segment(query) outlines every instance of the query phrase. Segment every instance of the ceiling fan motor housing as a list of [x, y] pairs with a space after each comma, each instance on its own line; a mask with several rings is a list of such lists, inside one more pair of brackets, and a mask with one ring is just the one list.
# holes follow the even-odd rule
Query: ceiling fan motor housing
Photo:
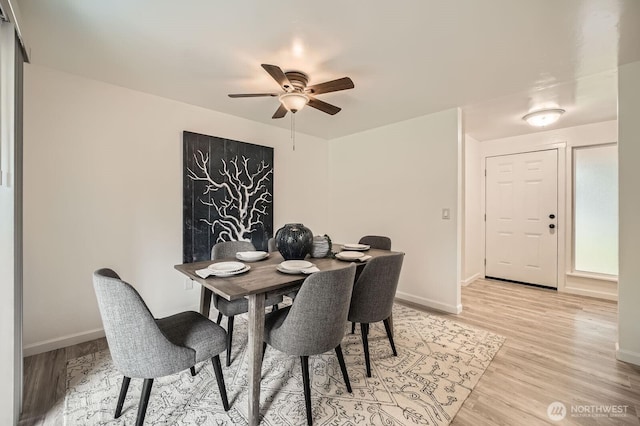
[[305, 73], [298, 71], [288, 71], [284, 73], [293, 87], [292, 89], [298, 91], [304, 91], [308, 83], [309, 78]]

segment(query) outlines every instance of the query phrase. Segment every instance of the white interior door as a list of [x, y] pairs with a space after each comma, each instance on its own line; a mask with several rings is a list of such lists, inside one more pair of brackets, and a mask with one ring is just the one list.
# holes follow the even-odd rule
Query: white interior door
[[485, 276], [553, 287], [557, 287], [558, 240], [557, 235], [558, 215], [557, 204], [557, 150], [533, 152], [486, 158], [486, 257]]

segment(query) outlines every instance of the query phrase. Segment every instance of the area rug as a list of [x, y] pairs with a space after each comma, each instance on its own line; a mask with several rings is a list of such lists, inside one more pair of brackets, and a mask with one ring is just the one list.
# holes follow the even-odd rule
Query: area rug
[[[310, 357], [312, 404], [314, 425], [445, 425], [450, 423], [504, 342], [504, 337], [396, 304], [394, 308], [394, 336], [398, 357], [393, 356], [382, 322], [371, 326], [369, 341], [372, 364], [372, 378], [366, 378], [362, 343], [359, 331], [352, 335], [348, 324], [342, 346], [353, 392], [347, 393], [334, 352]], [[211, 362], [196, 365], [197, 375], [193, 378], [188, 371], [155, 380], [145, 420], [146, 425], [247, 425], [247, 398], [248, 394], [246, 349], [247, 331], [245, 318], [238, 316], [234, 325], [234, 340], [231, 367], [223, 368], [231, 410], [223, 411]], [[132, 379], [121, 418], [114, 421], [113, 417], [122, 377], [114, 368], [108, 350], [69, 360], [67, 367], [67, 388], [63, 410], [65, 425], [134, 425], [143, 380]], [[261, 425], [303, 425], [306, 419], [301, 370], [298, 358], [285, 355], [268, 347], [262, 369], [261, 394]]]

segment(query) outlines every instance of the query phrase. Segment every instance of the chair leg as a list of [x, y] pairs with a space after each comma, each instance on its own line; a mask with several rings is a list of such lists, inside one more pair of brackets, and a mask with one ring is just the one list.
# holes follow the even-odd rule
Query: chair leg
[[154, 379], [145, 379], [143, 383], [142, 393], [141, 396], [137, 415], [136, 426], [143, 426], [150, 394]]
[[383, 321], [386, 331], [392, 350], [394, 356], [397, 356], [397, 353], [394, 342], [393, 337], [390, 326], [389, 320], [388, 318], [384, 320]]
[[355, 322], [352, 322], [351, 327], [351, 334], [355, 334], [355, 330], [356, 324]]
[[352, 389], [350, 383], [350, 382], [343, 355], [340, 344], [335, 349], [335, 350], [341, 370], [346, 386], [348, 392], [352, 394]]
[[193, 366], [189, 368], [191, 369], [190, 370], [191, 376], [196, 376], [196, 374], [195, 367]]
[[219, 312], [218, 314], [216, 323], [219, 325], [220, 325], [221, 321], [223, 316], [222, 313]]
[[366, 368], [367, 377], [371, 377], [371, 372], [370, 361], [368, 341], [368, 332], [369, 324], [361, 323], [361, 331], [364, 351]]
[[212, 358], [212, 362], [217, 382], [223, 405], [225, 411], [229, 411], [229, 406], [224, 379], [222, 372], [221, 364], [219, 355]]
[[125, 376], [124, 375], [119, 396], [115, 413], [114, 418], [116, 419], [120, 417], [123, 406], [124, 401], [127, 393], [130, 382], [130, 378]]
[[305, 400], [305, 404], [307, 419], [307, 424], [312, 425], [311, 395], [310, 387], [309, 368], [308, 361], [308, 356], [301, 356], [301, 361], [303, 378], [304, 392]]
[[226, 365], [228, 368], [231, 364], [231, 356], [232, 340], [233, 330], [234, 320], [234, 316], [230, 316], [229, 318], [228, 316], [227, 338], [227, 350]]

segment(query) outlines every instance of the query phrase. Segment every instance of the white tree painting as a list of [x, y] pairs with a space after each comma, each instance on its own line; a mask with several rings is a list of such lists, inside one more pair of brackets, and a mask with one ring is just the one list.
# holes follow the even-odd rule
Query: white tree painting
[[229, 160], [221, 159], [222, 166], [217, 175], [210, 175], [210, 155], [198, 150], [193, 154], [194, 160], [194, 170], [187, 167], [187, 175], [189, 179], [206, 183], [199, 202], [214, 209], [216, 214], [209, 218], [200, 218], [199, 220], [209, 225], [213, 234], [217, 234], [217, 242], [234, 240], [243, 241], [251, 241], [250, 235], [261, 225], [272, 199], [270, 180], [273, 174], [273, 166], [262, 161], [253, 164], [248, 157], [237, 155]]

